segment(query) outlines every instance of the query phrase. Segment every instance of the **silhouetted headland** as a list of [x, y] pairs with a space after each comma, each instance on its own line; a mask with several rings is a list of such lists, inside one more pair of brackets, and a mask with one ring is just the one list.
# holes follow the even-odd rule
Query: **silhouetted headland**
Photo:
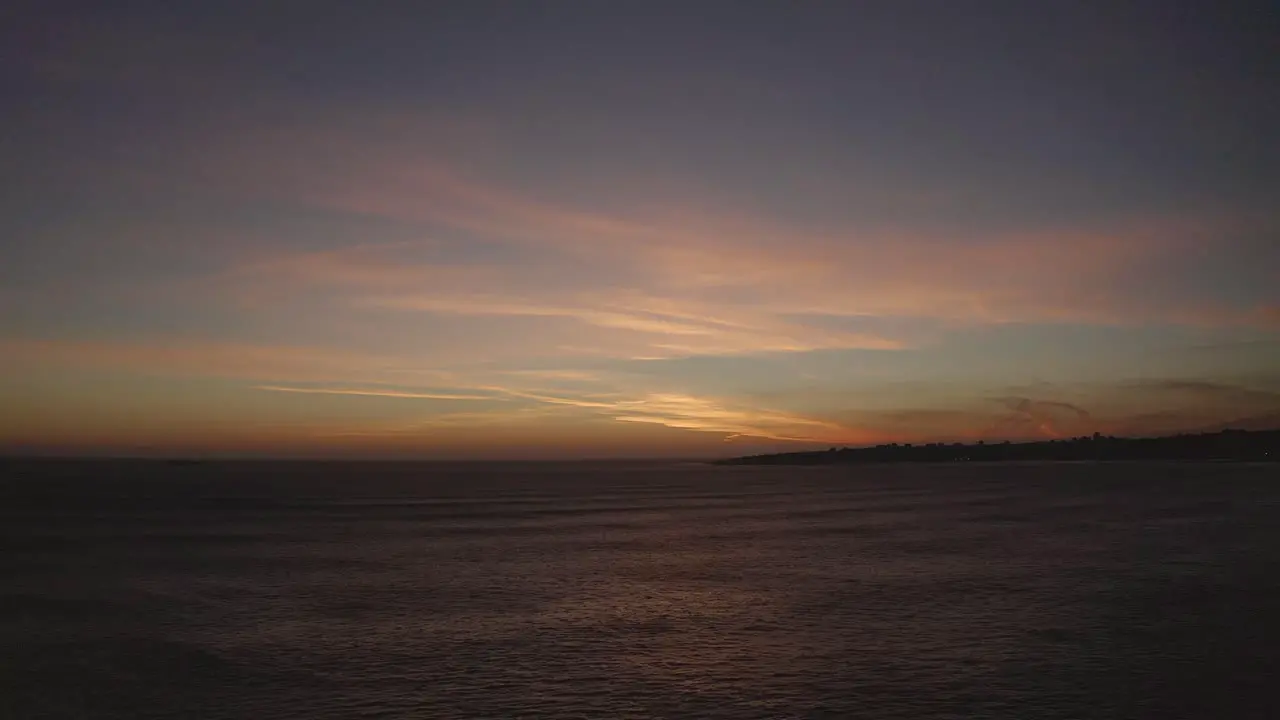
[[1150, 438], [1122, 438], [1099, 435], [1031, 442], [896, 444], [890, 444], [859, 448], [833, 448], [826, 450], [757, 455], [720, 460], [717, 464], [753, 464], [810, 465], [854, 463], [935, 462], [1066, 461], [1280, 461], [1280, 430], [1255, 431], [1225, 430], [1220, 432], [1176, 435]]

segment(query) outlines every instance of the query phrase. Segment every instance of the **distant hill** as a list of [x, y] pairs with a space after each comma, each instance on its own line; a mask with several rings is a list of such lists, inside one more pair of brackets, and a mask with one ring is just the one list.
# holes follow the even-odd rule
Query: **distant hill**
[[759, 455], [720, 460], [717, 464], [740, 465], [811, 465], [851, 463], [1047, 461], [1136, 461], [1147, 460], [1206, 461], [1280, 461], [1280, 429], [1254, 431], [1233, 428], [1218, 431], [1149, 438], [1121, 438], [1098, 435], [1061, 440], [1012, 443], [964, 443], [891, 444], [860, 448], [832, 448], [828, 450]]

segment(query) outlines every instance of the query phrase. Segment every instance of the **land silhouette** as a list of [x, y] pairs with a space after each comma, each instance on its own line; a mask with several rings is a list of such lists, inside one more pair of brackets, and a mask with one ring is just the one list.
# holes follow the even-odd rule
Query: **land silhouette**
[[897, 443], [857, 448], [832, 448], [822, 451], [805, 451], [747, 456], [720, 460], [716, 464], [735, 465], [809, 465], [875, 463], [997, 462], [1002, 461], [1225, 461], [1280, 462], [1280, 429], [1257, 431], [1229, 429], [1221, 431], [1142, 438], [1126, 438], [1100, 435], [1029, 442], [1001, 442], [902, 444]]

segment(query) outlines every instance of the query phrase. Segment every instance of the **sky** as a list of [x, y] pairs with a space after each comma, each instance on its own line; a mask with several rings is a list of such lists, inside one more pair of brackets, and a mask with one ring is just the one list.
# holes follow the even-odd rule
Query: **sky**
[[1280, 426], [1280, 54], [1280, 13], [1272, 3], [947, 1], [771, 2], [588, 0], [420, 2], [20, 2], [0, 10], [0, 158], [0, 452], [59, 454], [471, 458], [703, 457], [875, 443], [1023, 439]]

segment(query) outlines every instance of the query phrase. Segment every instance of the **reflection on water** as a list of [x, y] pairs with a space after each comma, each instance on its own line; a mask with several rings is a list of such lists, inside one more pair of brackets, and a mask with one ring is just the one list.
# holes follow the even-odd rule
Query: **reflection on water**
[[0, 612], [0, 716], [61, 718], [506, 717], [881, 718], [1274, 717], [1269, 685], [1279, 667], [1280, 478], [1275, 467], [1235, 465], [1025, 465], [791, 469], [642, 465], [433, 465], [213, 464], [190, 467], [116, 463], [16, 465], [0, 484], [0, 516], [6, 531]]

